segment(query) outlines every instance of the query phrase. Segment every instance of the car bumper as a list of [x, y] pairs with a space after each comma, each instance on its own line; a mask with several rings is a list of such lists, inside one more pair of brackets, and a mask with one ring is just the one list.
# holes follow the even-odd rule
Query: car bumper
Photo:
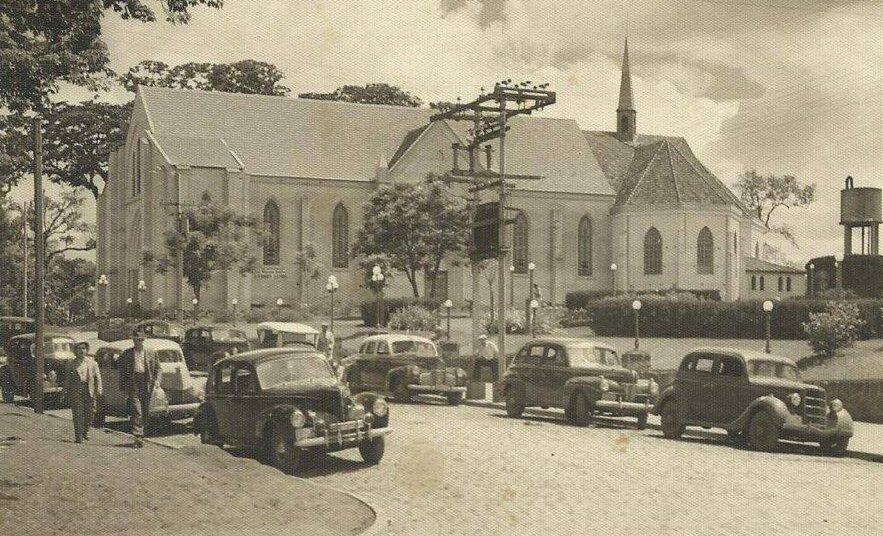
[[849, 413], [845, 409], [837, 413], [829, 415], [825, 427], [803, 423], [799, 416], [791, 416], [784, 421], [781, 430], [781, 439], [812, 442], [851, 438], [853, 434], [853, 422]]
[[611, 414], [617, 416], [639, 416], [649, 414], [653, 408], [653, 404], [648, 400], [645, 402], [632, 402], [612, 400], [606, 400], [602, 399], [595, 402], [595, 410], [598, 412]]
[[330, 428], [320, 436], [299, 439], [295, 441], [295, 446], [301, 448], [322, 447], [332, 450], [337, 450], [357, 445], [364, 441], [387, 435], [393, 430], [389, 427], [377, 428], [372, 428], [365, 430], [360, 427], [354, 427], [348, 430], [341, 427], [337, 429]]
[[441, 393], [439, 394], [458, 393], [465, 394], [467, 391], [467, 387], [463, 386], [436, 385], [414, 384], [409, 384], [407, 389], [420, 393]]

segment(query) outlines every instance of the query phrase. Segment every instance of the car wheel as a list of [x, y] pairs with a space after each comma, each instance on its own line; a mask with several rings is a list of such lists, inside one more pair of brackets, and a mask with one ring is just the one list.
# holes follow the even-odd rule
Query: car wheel
[[223, 442], [220, 437], [216, 420], [213, 416], [209, 414], [201, 417], [200, 428], [200, 440], [202, 444], [211, 445], [221, 447], [223, 446]]
[[524, 408], [524, 402], [519, 390], [516, 386], [510, 386], [506, 391], [506, 399], [505, 399], [507, 415], [513, 418], [519, 418], [523, 414]]
[[385, 449], [385, 442], [383, 436], [363, 441], [359, 446], [359, 451], [365, 463], [369, 465], [377, 465], [383, 457]]
[[584, 393], [577, 393], [571, 400], [569, 405], [572, 418], [571, 422], [578, 426], [588, 426], [592, 421], [593, 408]]
[[410, 391], [407, 386], [407, 384], [402, 381], [397, 381], [393, 386], [392, 390], [395, 401], [403, 403], [412, 401], [412, 396]]
[[677, 406], [677, 401], [671, 400], [664, 405], [661, 411], [661, 426], [664, 437], [671, 439], [677, 439], [681, 437], [685, 430], [685, 425], [679, 421]]
[[2, 381], [0, 384], [0, 390], [2, 390], [2, 398], [3, 402], [8, 403], [13, 403], [15, 394], [14, 390], [14, 386], [10, 382], [6, 381]]
[[742, 430], [735, 429], [733, 430], [727, 430], [728, 439], [732, 442], [736, 444], [743, 444], [746, 440], [746, 436]]
[[268, 444], [269, 448], [269, 458], [272, 464], [285, 473], [290, 474], [294, 472], [299, 468], [302, 458], [302, 453], [294, 444], [294, 439], [290, 425], [280, 422], [274, 426], [270, 435]]
[[447, 393], [446, 397], [447, 399], [447, 404], [453, 406], [459, 406], [461, 402], [463, 394], [459, 392], [453, 392], [451, 393]]
[[648, 420], [648, 415], [646, 414], [642, 414], [637, 417], [637, 428], [638, 430], [642, 430], [646, 429]]
[[750, 419], [748, 430], [748, 436], [750, 444], [754, 449], [764, 451], [771, 451], [775, 449], [778, 443], [779, 435], [779, 429], [772, 416], [766, 411], [759, 411]]
[[827, 440], [820, 443], [822, 450], [831, 455], [837, 456], [841, 456], [845, 454], [848, 448], [850, 438], [842, 438], [834, 440]]

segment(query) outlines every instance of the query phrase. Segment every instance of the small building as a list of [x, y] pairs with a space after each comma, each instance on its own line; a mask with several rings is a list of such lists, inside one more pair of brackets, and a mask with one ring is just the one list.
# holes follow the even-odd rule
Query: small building
[[743, 259], [745, 270], [745, 276], [742, 280], [742, 286], [740, 294], [741, 299], [749, 300], [754, 299], [785, 298], [795, 296], [803, 296], [806, 292], [806, 275], [804, 271], [798, 268], [778, 264], [751, 257]]

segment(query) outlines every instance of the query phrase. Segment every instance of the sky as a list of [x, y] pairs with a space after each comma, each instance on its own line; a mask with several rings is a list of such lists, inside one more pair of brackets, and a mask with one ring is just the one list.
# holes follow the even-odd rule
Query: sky
[[[817, 186], [816, 201], [810, 208], [783, 210], [774, 219], [794, 227], [799, 249], [789, 248], [787, 256], [798, 263], [817, 255], [842, 253], [838, 192], [849, 174], [858, 186], [883, 187], [883, 2], [808, 0], [362, 0], [226, 0], [223, 10], [196, 8], [188, 25], [124, 21], [110, 12], [101, 25], [114, 70], [122, 72], [146, 58], [176, 64], [192, 61], [223, 62], [252, 59], [274, 63], [286, 76], [283, 82], [293, 92], [330, 91], [342, 85], [387, 82], [427, 101], [467, 100], [502, 78], [549, 83], [558, 99], [543, 115], [576, 119], [583, 129], [614, 130], [623, 43], [628, 37], [639, 132], [684, 136], [700, 159], [728, 186], [745, 170], [790, 175]], [[81, 100], [92, 96], [79, 88], [64, 88], [58, 100]], [[99, 98], [119, 102], [132, 98], [121, 90]], [[33, 186], [23, 183], [12, 195], [20, 198], [29, 195]]]

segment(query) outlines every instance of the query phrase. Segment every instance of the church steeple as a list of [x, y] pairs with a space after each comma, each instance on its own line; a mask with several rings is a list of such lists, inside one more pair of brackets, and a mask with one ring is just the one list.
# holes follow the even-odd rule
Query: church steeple
[[619, 100], [617, 111], [617, 136], [624, 141], [633, 141], [636, 133], [636, 112], [634, 108], [628, 52], [628, 43], [626, 37], [623, 59]]

